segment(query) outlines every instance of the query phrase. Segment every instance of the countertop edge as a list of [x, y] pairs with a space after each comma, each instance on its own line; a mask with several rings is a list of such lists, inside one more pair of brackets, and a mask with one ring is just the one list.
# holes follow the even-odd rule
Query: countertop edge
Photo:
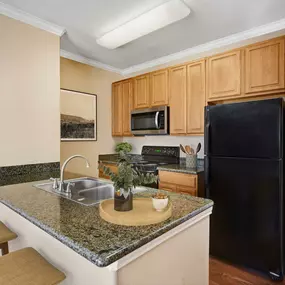
[[[97, 255], [86, 248], [81, 246], [77, 243], [67, 237], [62, 235], [58, 233], [50, 227], [45, 225], [39, 221], [35, 218], [28, 215], [25, 212], [18, 208], [13, 206], [13, 205], [8, 202], [4, 200], [0, 200], [1, 203], [9, 208], [39, 228], [59, 241], [71, 249], [91, 262], [99, 267], [101, 267], [105, 266], [98, 256]], [[94, 261], [94, 257], [96, 258]]]
[[[45, 225], [39, 221], [35, 218], [28, 215], [22, 210], [14, 206], [5, 200], [0, 200], [0, 202], [18, 214], [56, 239], [74, 251], [88, 260], [92, 263], [99, 267], [105, 267], [115, 262], [137, 249], [174, 228], [201, 213], [214, 205], [212, 201], [198, 209], [162, 228], [154, 232], [140, 240], [134, 243], [128, 245], [128, 247], [123, 248], [117, 251], [107, 259], [103, 259], [98, 255], [92, 252], [86, 248], [80, 245], [69, 238], [58, 233], [50, 227]], [[118, 254], [122, 256], [114, 261], [110, 261], [111, 257]]]
[[185, 168], [186, 169], [180, 169], [168, 168], [163, 166], [159, 166], [157, 169], [160, 171], [165, 171], [170, 172], [181, 173], [197, 175], [200, 173], [204, 172], [204, 169], [201, 169], [193, 170]]

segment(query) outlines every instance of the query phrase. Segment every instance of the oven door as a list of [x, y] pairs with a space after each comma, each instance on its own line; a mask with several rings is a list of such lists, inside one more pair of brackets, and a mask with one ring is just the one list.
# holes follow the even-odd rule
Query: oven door
[[167, 106], [162, 106], [164, 107], [159, 107], [132, 111], [131, 116], [131, 130], [132, 134], [137, 135], [165, 135], [169, 134], [169, 123], [168, 118], [169, 110]]

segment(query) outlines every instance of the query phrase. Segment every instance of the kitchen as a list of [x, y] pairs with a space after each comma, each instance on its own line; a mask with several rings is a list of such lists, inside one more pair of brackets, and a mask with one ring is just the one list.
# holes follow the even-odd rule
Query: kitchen
[[[11, 252], [31, 246], [67, 277], [61, 284], [79, 284], [75, 276], [80, 276], [80, 268], [85, 268], [87, 278], [80, 284], [93, 284], [90, 280], [104, 275], [106, 284], [114, 284], [115, 280], [124, 284], [131, 276], [124, 259], [122, 266], [114, 267], [111, 275], [104, 270], [113, 262], [107, 264], [108, 254], [103, 253], [101, 260], [107, 267], [99, 268], [99, 252], [107, 248], [111, 257], [118, 248], [128, 248], [131, 229], [121, 230], [122, 239], [119, 243], [111, 238], [112, 228], [107, 222], [97, 223], [102, 220], [98, 213], [92, 213], [69, 200], [33, 187], [52, 177], [60, 178], [60, 168], [69, 157], [79, 154], [87, 158], [90, 163], [89, 169], [83, 159], [74, 159], [69, 162], [64, 173], [66, 179], [77, 177], [95, 177], [105, 175], [98, 167], [102, 160], [116, 165], [116, 159], [104, 156], [114, 154], [115, 145], [122, 142], [130, 143], [132, 147], [131, 155], [139, 159], [146, 156], [148, 162], [161, 162], [158, 170], [160, 191], [167, 190], [172, 204], [174, 228], [166, 223], [165, 233], [160, 224], [149, 227], [147, 232], [143, 233], [140, 226], [133, 241], [137, 243], [158, 230], [161, 234], [145, 244], [125, 251], [129, 264], [152, 264], [151, 260], [145, 259], [147, 246], [151, 247], [150, 254], [159, 258], [155, 261], [157, 272], [163, 272], [167, 266], [176, 266], [179, 273], [176, 279], [162, 284], [208, 284], [208, 274], [210, 284], [238, 284], [239, 280], [253, 284], [270, 284], [270, 279], [279, 279], [283, 273], [270, 269], [273, 275], [240, 261], [221, 256], [220, 252], [209, 258], [209, 238], [212, 249], [211, 233], [219, 235], [219, 220], [215, 220], [215, 206], [218, 212], [219, 196], [207, 194], [208, 185], [222, 185], [216, 180], [208, 181], [209, 171], [227, 182], [228, 176], [218, 171], [222, 166], [214, 167], [212, 153], [207, 152], [209, 134], [206, 123], [215, 124], [215, 109], [222, 112], [218, 104], [228, 104], [281, 98], [284, 94], [284, 26], [282, 29], [282, 3], [276, 1], [275, 10], [268, 13], [272, 16], [265, 19], [263, 6], [256, 12], [256, 23], [241, 30], [222, 35], [215, 38], [216, 42], [205, 46], [209, 39], [197, 50], [193, 44], [185, 56], [178, 55], [171, 60], [167, 59], [139, 66], [143, 61], [127, 62], [127, 54], [121, 57], [127, 66], [100, 64], [85, 53], [79, 54], [69, 46], [71, 40], [77, 46], [76, 34], [66, 22], [53, 19], [54, 11], [50, 6], [46, 11], [35, 4], [26, 6], [18, 1], [6, 1], [1, 7], [1, 38], [6, 39], [1, 44], [1, 78], [6, 78], [1, 84], [3, 94], [1, 104], [3, 118], [12, 118], [4, 125], [1, 158], [1, 207], [0, 220], [19, 236], [8, 244]], [[96, 109], [94, 138], [89, 140], [60, 140], [60, 114], [62, 110], [64, 90], [96, 97]], [[161, 107], [169, 111], [167, 135], [135, 135], [130, 118], [132, 112]], [[174, 252], [179, 248], [180, 226], [185, 228], [185, 234], [197, 235], [198, 224], [202, 227], [199, 238], [192, 237], [192, 245], [186, 241], [182, 243], [191, 252], [196, 248], [195, 256]], [[275, 116], [271, 125], [261, 116], [260, 120], [271, 140], [276, 143], [282, 134], [280, 120]], [[179, 150], [179, 145], [188, 145], [195, 150], [200, 142], [202, 147], [198, 153], [197, 168], [186, 167], [186, 154]], [[238, 147], [238, 138], [233, 133], [241, 126], [233, 120], [228, 120], [236, 127], [226, 129], [228, 137], [218, 146], [226, 150], [230, 145]], [[171, 241], [170, 235], [174, 236], [174, 243], [170, 249], [177, 260], [175, 264], [163, 263], [168, 258], [158, 248]], [[193, 1], [186, 1], [192, 11], [184, 19], [191, 22], [196, 13], [201, 12]], [[210, 129], [211, 143], [213, 149], [222, 123], [218, 122], [216, 128]], [[249, 144], [249, 151], [238, 155], [258, 158], [259, 153]], [[97, 244], [92, 237], [101, 236], [109, 237], [110, 243]], [[46, 26], [37, 24], [38, 17], [58, 24]], [[211, 119], [204, 124], [204, 109], [207, 105]], [[240, 110], [230, 110], [232, 114], [256, 108], [243, 106]], [[146, 36], [122, 47], [121, 51], [148, 37]], [[159, 156], [168, 147], [172, 147], [172, 155]], [[204, 10], [214, 8], [205, 0], [200, 9]], [[156, 273], [158, 280], [168, 279], [169, 274]], [[231, 180], [236, 182], [229, 186], [238, 185], [241, 177], [232, 175]], [[140, 284], [160, 284], [153, 278], [152, 282], [148, 280]], [[148, 9], [142, 4], [136, 8], [142, 12]], [[274, 152], [274, 157], [282, 159], [282, 152]], [[163, 45], [159, 56], [168, 55]], [[261, 115], [269, 108], [268, 102], [265, 107], [261, 107]], [[143, 54], [141, 59], [145, 62], [152, 60]], [[186, 205], [182, 213], [177, 210], [181, 204]], [[68, 257], [77, 260], [71, 267]], [[48, 250], [41, 239], [52, 245]], [[25, 231], [25, 227], [29, 228], [35, 239]], [[276, 103], [275, 115], [282, 103]], [[68, 209], [77, 213], [76, 217], [71, 216]], [[149, 190], [145, 195], [151, 196], [155, 190]], [[79, 104], [69, 107], [78, 111]], [[56, 257], [56, 250], [62, 252], [62, 256]], [[162, 118], [157, 117], [158, 123], [161, 127]], [[145, 3], [150, 10], [154, 4]], [[139, 192], [136, 197], [143, 198], [143, 193]], [[264, 21], [257, 22], [258, 14]], [[241, 6], [233, 0], [231, 5]], [[210, 216], [213, 223], [207, 224]], [[245, 115], [244, 122], [250, 123]], [[144, 163], [140, 171], [146, 169]], [[185, 221], [179, 225], [181, 217]], [[16, 76], [18, 84], [13, 83]], [[96, 223], [91, 224], [95, 216]], [[236, 139], [236, 144], [229, 139]], [[182, 265], [191, 264], [188, 268]]]

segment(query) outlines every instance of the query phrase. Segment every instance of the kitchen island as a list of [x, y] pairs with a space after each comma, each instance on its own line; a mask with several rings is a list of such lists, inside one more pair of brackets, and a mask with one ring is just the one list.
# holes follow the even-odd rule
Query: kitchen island
[[[10, 251], [29, 246], [33, 247], [37, 250], [50, 262], [66, 274], [67, 278], [62, 284], [75, 285], [156, 285], [160, 284], [169, 285], [191, 284], [198, 285], [208, 284], [209, 236], [209, 217], [211, 213], [213, 204], [210, 200], [174, 193], [166, 192], [170, 197], [173, 206], [172, 217], [163, 223], [148, 226], [132, 227], [113, 225], [101, 219], [98, 206], [85, 206], [33, 187], [33, 185], [44, 182], [44, 181], [0, 187], [0, 219], [12, 230], [18, 234], [18, 238], [10, 243]], [[137, 193], [134, 197], [150, 197], [156, 190], [145, 187], [145, 191]]]

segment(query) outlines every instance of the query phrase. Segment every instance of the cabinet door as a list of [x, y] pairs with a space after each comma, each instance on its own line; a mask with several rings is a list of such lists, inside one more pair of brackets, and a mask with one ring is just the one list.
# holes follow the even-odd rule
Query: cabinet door
[[176, 186], [175, 184], [168, 183], [164, 182], [160, 182], [159, 184], [159, 188], [160, 190], [164, 190], [168, 191], [175, 192], [177, 191]]
[[187, 65], [187, 134], [202, 134], [204, 131], [204, 115], [205, 99], [206, 101], [205, 94], [205, 76], [206, 78], [205, 71], [205, 60], [194, 63]]
[[194, 188], [185, 186], [177, 185], [177, 192], [179, 192], [192, 195], [193, 196], [197, 196], [197, 188]]
[[115, 83], [113, 84], [112, 97], [112, 135], [115, 136], [122, 136], [123, 132], [122, 127], [122, 118], [123, 110], [122, 112], [123, 107], [122, 92], [122, 84], [120, 81], [119, 83]]
[[151, 106], [155, 106], [168, 105], [168, 70], [161, 70], [151, 73]]
[[251, 46], [245, 49], [245, 92], [248, 93], [260, 92], [269, 91], [273, 91], [284, 88], [284, 39], [280, 39], [278, 40], [273, 40]]
[[149, 74], [144, 74], [146, 75], [139, 76], [134, 78], [134, 107], [135, 109], [148, 108], [150, 107], [150, 93]]
[[167, 183], [194, 188], [198, 187], [197, 186], [197, 175], [191, 174], [180, 173], [165, 171], [161, 171], [160, 169], [159, 174], [159, 178], [161, 183]]
[[239, 50], [237, 51], [231, 52], [211, 57], [208, 60], [208, 100], [215, 99], [223, 99], [227, 97], [233, 98], [241, 96], [241, 51]]
[[[118, 172], [118, 168], [116, 164], [106, 164], [104, 163], [105, 166], [110, 168], [110, 169], [113, 173], [117, 173]], [[101, 178], [110, 179], [110, 177], [108, 175], [104, 174], [103, 170], [100, 167], [99, 172], [99, 177]]]
[[126, 136], [130, 136], [131, 134], [131, 122], [130, 124], [131, 119], [132, 103], [132, 91], [133, 93], [132, 84], [132, 80], [122, 81], [122, 95], [123, 107], [122, 105], [123, 111], [123, 118], [122, 122], [123, 126], [122, 125], [123, 131], [123, 135]]
[[175, 67], [169, 69], [169, 92], [170, 114], [170, 134], [186, 134], [186, 91], [187, 93], [186, 86], [186, 65]]

